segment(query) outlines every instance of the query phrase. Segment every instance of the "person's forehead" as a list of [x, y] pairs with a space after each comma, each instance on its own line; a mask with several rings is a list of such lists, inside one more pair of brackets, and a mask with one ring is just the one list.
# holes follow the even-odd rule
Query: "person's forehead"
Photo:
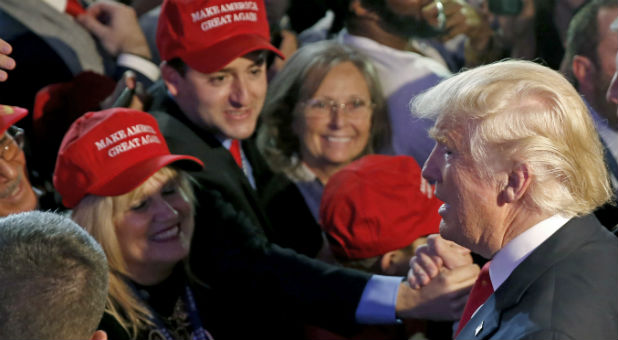
[[222, 68], [214, 72], [219, 72], [224, 71], [227, 69], [233, 68], [238, 66], [242, 66], [258, 64], [262, 64], [265, 60], [268, 50], [257, 50], [248, 53], [242, 56], [236, 58], [232, 60]]

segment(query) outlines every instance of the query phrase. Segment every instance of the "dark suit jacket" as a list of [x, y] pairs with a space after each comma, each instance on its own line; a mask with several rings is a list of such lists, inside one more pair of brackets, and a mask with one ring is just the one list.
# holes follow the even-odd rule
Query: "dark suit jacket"
[[604, 228], [595, 217], [590, 215], [580, 218], [574, 218], [532, 252], [512, 273], [507, 279], [477, 312], [461, 331], [456, 339], [618, 339], [618, 239]]
[[[281, 318], [313, 321], [324, 326], [345, 331], [346, 326], [354, 326], [355, 311], [363, 290], [370, 276], [361, 272], [330, 266], [274, 244], [278, 241], [278, 236], [263, 208], [258, 193], [251, 186], [229, 152], [211, 134], [199, 130], [186, 119], [174, 101], [167, 96], [164, 88], [160, 82], [151, 91], [154, 98], [151, 112], [158, 122], [172, 153], [190, 154], [201, 159], [205, 165], [204, 170], [193, 174], [200, 187], [196, 193], [198, 200], [196, 226], [190, 258], [190, 266], [194, 275], [220, 293], [229, 295], [230, 304], [246, 317], [256, 319], [265, 318], [265, 322], [254, 322], [255, 327], [267, 328], [264, 336], [277, 337], [274, 333], [285, 325]], [[257, 187], [268, 185], [269, 171], [265, 163], [253, 162], [259, 155], [254, 148], [243, 149], [252, 164]], [[257, 332], [245, 325], [254, 337]], [[313, 219], [307, 209], [308, 218], [314, 223]], [[286, 227], [294, 228], [294, 224]], [[230, 326], [238, 328], [237, 324]]]

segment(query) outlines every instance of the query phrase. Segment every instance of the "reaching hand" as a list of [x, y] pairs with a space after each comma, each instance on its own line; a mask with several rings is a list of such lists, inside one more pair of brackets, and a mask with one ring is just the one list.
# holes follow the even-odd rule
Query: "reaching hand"
[[422, 9], [423, 17], [431, 24], [437, 27], [438, 23], [440, 2], [445, 19], [443, 28], [444, 34], [440, 37], [444, 41], [449, 40], [460, 34], [466, 35], [469, 39], [471, 45], [478, 50], [482, 50], [486, 48], [492, 35], [492, 31], [486, 14], [467, 3], [463, 0], [442, 0], [433, 2]]
[[470, 264], [451, 269], [442, 268], [436, 276], [426, 285], [418, 289], [414, 289], [405, 282], [401, 284], [396, 305], [397, 316], [401, 318], [423, 319], [436, 320], [455, 320], [459, 319], [463, 311], [469, 292], [477, 277], [480, 271], [479, 267], [474, 264]]
[[12, 53], [12, 46], [8, 43], [2, 39], [0, 39], [0, 82], [8, 80], [8, 74], [5, 70], [11, 70], [15, 68], [16, 64], [15, 60], [8, 55]]
[[102, 45], [110, 55], [116, 56], [121, 53], [127, 53], [137, 55], [149, 59], [151, 58], [151, 53], [144, 35], [138, 22], [135, 11], [130, 7], [117, 2], [104, 0], [95, 3], [87, 8], [87, 12], [80, 15], [76, 18], [78, 22], [100, 40]]
[[435, 277], [439, 274], [442, 267], [453, 269], [467, 265], [472, 264], [472, 258], [469, 249], [462, 247], [451, 241], [446, 240], [436, 233], [427, 237], [427, 243], [417, 248], [415, 254], [410, 261], [410, 270], [408, 274], [408, 281], [411, 287], [417, 289], [427, 284]]

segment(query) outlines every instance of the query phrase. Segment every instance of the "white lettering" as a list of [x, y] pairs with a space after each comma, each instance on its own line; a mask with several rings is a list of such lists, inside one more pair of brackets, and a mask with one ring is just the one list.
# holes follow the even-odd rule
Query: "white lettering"
[[231, 23], [232, 18], [232, 14], [229, 14], [225, 15], [208, 20], [201, 23], [201, 28], [203, 31], [207, 31], [213, 28], [223, 25]]
[[156, 143], [161, 144], [161, 142], [157, 136], [155, 135], [144, 135], [146, 136], [142, 136], [141, 139], [142, 145], [144, 145], [152, 143]]
[[223, 12], [240, 11], [245, 10], [249, 10], [258, 11], [257, 3], [252, 1], [246, 1], [244, 2], [234, 2], [220, 5], [220, 11]]
[[153, 127], [149, 125], [141, 124], [137, 124], [133, 126], [127, 127], [126, 132], [128, 136], [130, 136], [141, 133], [149, 133], [156, 134], [156, 133]]
[[97, 148], [97, 150], [101, 150], [109, 146], [110, 145], [127, 138], [126, 134], [123, 130], [119, 130], [102, 139], [98, 141], [94, 141]]
[[251, 21], [255, 22], [257, 21], [257, 17], [256, 13], [248, 12], [243, 12], [239, 13], [235, 13], [234, 16], [234, 20], [235, 22], [242, 21]]
[[134, 138], [128, 141], [125, 141], [113, 147], [108, 150], [108, 156], [112, 158], [122, 153], [127, 151], [141, 146], [139, 138]]
[[212, 6], [201, 9], [195, 12], [191, 13], [192, 20], [195, 24], [195, 22], [203, 20], [215, 15], [219, 14], [219, 7], [215, 5], [216, 6]]

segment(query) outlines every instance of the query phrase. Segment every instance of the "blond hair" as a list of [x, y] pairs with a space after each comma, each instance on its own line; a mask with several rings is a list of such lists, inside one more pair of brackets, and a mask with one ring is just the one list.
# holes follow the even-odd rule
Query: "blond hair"
[[458, 74], [438, 84], [413, 100], [410, 107], [421, 116], [437, 118], [432, 134], [438, 138], [454, 128], [463, 133], [463, 146], [471, 157], [477, 170], [485, 179], [493, 180], [491, 174], [501, 166], [525, 162], [531, 168], [532, 180], [525, 202], [545, 212], [579, 216], [590, 213], [597, 207], [610, 200], [612, 193], [604, 160], [602, 145], [586, 106], [573, 86], [559, 73], [547, 67], [528, 61], [508, 60], [478, 67]]
[[164, 182], [170, 179], [176, 180], [179, 184], [179, 189], [189, 200], [193, 207], [195, 199], [188, 174], [168, 166], [161, 169], [133, 191], [119, 196], [109, 197], [91, 195], [85, 196], [72, 211], [72, 219], [92, 235], [101, 245], [107, 257], [110, 271], [109, 280], [109, 292], [106, 303], [105, 311], [114, 317], [125, 330], [129, 333], [132, 338], [136, 338], [139, 330], [148, 327], [153, 326], [151, 313], [149, 309], [134, 293], [127, 280], [130, 275], [123, 257], [115, 230], [115, 220], [121, 216], [128, 208], [132, 201], [144, 195], [145, 188], [156, 182]]

